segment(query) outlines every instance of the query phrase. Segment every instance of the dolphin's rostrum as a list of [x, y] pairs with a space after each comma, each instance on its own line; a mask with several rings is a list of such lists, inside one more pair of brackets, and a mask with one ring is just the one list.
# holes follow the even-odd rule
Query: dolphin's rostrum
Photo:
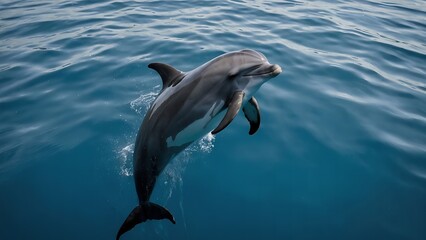
[[173, 215], [165, 208], [149, 201], [152, 192], [156, 183], [156, 179], [171, 159], [191, 144], [208, 133], [216, 134], [228, 126], [242, 107], [245, 116], [250, 124], [250, 135], [255, 133], [260, 125], [259, 105], [253, 95], [263, 83], [281, 73], [281, 69], [279, 65], [269, 63], [264, 55], [253, 50], [243, 50], [227, 53], [217, 57], [195, 69], [185, 73], [163, 63], [152, 63], [147, 66], [156, 70], [162, 79], [163, 85], [162, 90], [146, 114], [138, 133], [135, 145], [133, 163], [134, 179], [139, 202], [123, 223], [117, 234], [116, 239], [139, 223], [154, 219], [167, 219], [175, 223]]

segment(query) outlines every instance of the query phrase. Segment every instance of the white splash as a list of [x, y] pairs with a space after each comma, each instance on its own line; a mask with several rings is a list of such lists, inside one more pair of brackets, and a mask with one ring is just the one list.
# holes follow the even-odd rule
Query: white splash
[[208, 134], [203, 137], [203, 138], [198, 141], [198, 144], [199, 150], [203, 151], [201, 152], [209, 153], [211, 152], [214, 146], [214, 144], [215, 136], [213, 134], [209, 133]]
[[134, 148], [134, 144], [130, 144], [120, 149], [122, 150], [118, 151], [119, 155], [120, 163], [121, 161], [120, 168], [120, 175], [127, 176], [127, 177], [132, 176], [133, 176], [132, 159]]
[[142, 115], [148, 110], [151, 104], [155, 99], [157, 96], [159, 92], [160, 85], [158, 85], [154, 87], [150, 92], [141, 94], [138, 98], [130, 102], [130, 105], [131, 109], [132, 109], [139, 114]]

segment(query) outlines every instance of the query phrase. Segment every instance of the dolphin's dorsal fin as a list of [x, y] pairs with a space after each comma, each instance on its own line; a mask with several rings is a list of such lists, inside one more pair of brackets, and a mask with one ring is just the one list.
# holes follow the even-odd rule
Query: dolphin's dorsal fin
[[184, 73], [167, 64], [161, 63], [152, 63], [147, 66], [150, 68], [156, 70], [161, 77], [162, 79], [163, 86], [162, 88], [163, 90], [168, 87], [174, 84], [177, 84], [184, 77]]
[[217, 127], [210, 133], [215, 134], [216, 134], [226, 128], [235, 117], [239, 111], [241, 107], [243, 98], [244, 96], [244, 92], [240, 91], [236, 91], [233, 95], [228, 107], [227, 111], [224, 117]]
[[260, 113], [259, 106], [256, 99], [253, 97], [244, 105], [243, 110], [245, 116], [249, 122], [250, 124], [250, 129], [249, 134], [252, 135], [259, 129], [260, 123]]

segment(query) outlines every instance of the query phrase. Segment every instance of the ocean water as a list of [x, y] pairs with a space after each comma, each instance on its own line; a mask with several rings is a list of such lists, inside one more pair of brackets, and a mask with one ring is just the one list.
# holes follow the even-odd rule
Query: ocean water
[[1, 0], [0, 9], [0, 239], [114, 239], [119, 227], [137, 202], [132, 175], [132, 152], [137, 131], [147, 109], [159, 91], [161, 80], [147, 65], [152, 62], [165, 62], [183, 71], [188, 71], [225, 52], [248, 48], [263, 52], [270, 62], [280, 64], [284, 73], [266, 83], [255, 95], [260, 105], [262, 118], [261, 128], [254, 136], [248, 136], [249, 126], [242, 113], [223, 131], [214, 137], [209, 135], [193, 145], [170, 163], [158, 182], [151, 200], [168, 208], [176, 218], [176, 226], [167, 221], [149, 221], [126, 233], [121, 239], [403, 239], [426, 240], [426, 2], [421, 0], [336, 1], [330, 0], [306, 1], [111, 1], [88, 0], [72, 1], [29, 1]]

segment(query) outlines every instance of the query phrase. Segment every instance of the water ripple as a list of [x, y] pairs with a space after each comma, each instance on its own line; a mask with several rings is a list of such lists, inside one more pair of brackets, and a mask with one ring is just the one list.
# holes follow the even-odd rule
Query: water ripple
[[[282, 74], [264, 85], [256, 95], [262, 110], [262, 127], [252, 138], [245, 137], [248, 122], [242, 117], [237, 117], [217, 141], [210, 135], [193, 145], [165, 171], [161, 186], [165, 194], [156, 198], [167, 203], [176, 187], [200, 201], [209, 201], [211, 219], [221, 219], [209, 225], [210, 221], [200, 222], [198, 204], [189, 199], [171, 208], [180, 208], [187, 227], [187, 234], [162, 225], [152, 233], [145, 229], [145, 234], [153, 238], [167, 238], [167, 232], [172, 231], [179, 238], [205, 239], [211, 226], [234, 226], [235, 218], [223, 219], [223, 213], [251, 207], [234, 215], [245, 216], [232, 231], [231, 238], [308, 238], [312, 236], [334, 239], [363, 238], [371, 229], [376, 235], [367, 236], [379, 239], [425, 239], [424, 210], [426, 178], [425, 156], [426, 146], [426, 2], [421, 0], [405, 1], [334, 0], [306, 1], [156, 1], [28, 1], [4, 0], [0, 4], [0, 189], [2, 212], [5, 218], [0, 220], [5, 239], [36, 239], [45, 228], [26, 228], [34, 224], [25, 221], [41, 214], [32, 211], [51, 205], [45, 212], [47, 217], [42, 226], [50, 226], [56, 222], [47, 216], [52, 212], [62, 212], [67, 219], [77, 216], [76, 229], [49, 228], [50, 238], [80, 239], [76, 232], [95, 232], [91, 239], [109, 238], [116, 233], [85, 228], [95, 221], [91, 216], [74, 215], [79, 211], [66, 212], [61, 205], [72, 206], [66, 199], [75, 199], [92, 206], [103, 206], [103, 214], [120, 205], [130, 204], [133, 189], [124, 185], [114, 188], [126, 193], [112, 207], [101, 201], [88, 203], [77, 197], [84, 196], [90, 200], [104, 196], [109, 201], [114, 201], [111, 192], [116, 182], [127, 181], [130, 185], [132, 145], [142, 118], [159, 91], [161, 81], [155, 72], [146, 67], [151, 62], [166, 62], [186, 72], [225, 52], [251, 47], [263, 52], [271, 62], [280, 64], [284, 70]], [[202, 155], [209, 159], [209, 166], [193, 162], [194, 170], [186, 169], [190, 160]], [[230, 200], [216, 212], [217, 196], [227, 196]], [[20, 206], [29, 204], [22, 199], [34, 199], [31, 205], [36, 207], [23, 213]], [[9, 231], [18, 221], [27, 231]], [[183, 172], [193, 183], [182, 185]], [[47, 196], [47, 188], [56, 190], [54, 196]], [[268, 214], [287, 217], [278, 221]], [[106, 226], [116, 226], [117, 222], [102, 222]], [[61, 189], [49, 182], [61, 182]], [[78, 187], [71, 183], [64, 178], [74, 179]], [[11, 183], [24, 190], [15, 191]], [[255, 228], [246, 228], [254, 223], [260, 224]], [[93, 191], [95, 182], [101, 191]], [[117, 217], [102, 215], [105, 220]], [[224, 237], [212, 234], [211, 239]], [[255, 219], [264, 219], [264, 225]], [[87, 224], [80, 219], [90, 219]], [[77, 172], [79, 177], [69, 175]]]

